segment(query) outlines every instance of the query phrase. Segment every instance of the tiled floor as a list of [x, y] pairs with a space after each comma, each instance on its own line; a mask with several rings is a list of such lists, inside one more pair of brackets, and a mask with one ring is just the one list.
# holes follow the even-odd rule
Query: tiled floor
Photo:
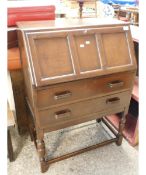
[[[114, 143], [85, 153], [50, 165], [49, 170], [43, 175], [138, 175], [138, 149], [131, 146], [126, 142], [128, 141], [123, 140], [122, 146], [118, 146]], [[84, 124], [62, 130], [49, 133], [45, 135], [46, 148], [48, 152], [48, 157], [53, 157], [69, 152], [74, 151], [79, 149], [105, 140], [110, 137], [107, 131], [103, 131], [103, 127], [101, 124], [97, 124], [93, 121], [86, 123], [87, 127], [83, 127]], [[10, 164], [8, 159], [8, 175], [40, 175], [43, 173], [40, 173], [39, 161], [36, 150], [34, 144], [30, 141], [30, 137], [27, 135], [19, 136], [15, 130], [12, 130], [12, 136], [15, 154], [16, 160]]]

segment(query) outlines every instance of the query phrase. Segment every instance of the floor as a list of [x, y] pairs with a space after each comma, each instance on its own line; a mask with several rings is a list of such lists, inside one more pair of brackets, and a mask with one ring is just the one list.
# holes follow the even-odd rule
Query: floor
[[[130, 146], [126, 140], [123, 140], [122, 146], [118, 146], [114, 143], [108, 145], [85, 153], [50, 165], [49, 170], [43, 175], [138, 175], [138, 148]], [[77, 150], [84, 147], [106, 140], [112, 136], [102, 123], [99, 124], [93, 121], [72, 127], [49, 133], [45, 134], [45, 140], [47, 152], [49, 157], [54, 157], [66, 153]], [[40, 170], [39, 161], [35, 147], [33, 143], [30, 139], [29, 135], [26, 134], [22, 136], [19, 136], [15, 128], [11, 130], [12, 135], [12, 139], [14, 148], [14, 152], [16, 159], [15, 161], [10, 163], [8, 159], [8, 175], [41, 175]]]

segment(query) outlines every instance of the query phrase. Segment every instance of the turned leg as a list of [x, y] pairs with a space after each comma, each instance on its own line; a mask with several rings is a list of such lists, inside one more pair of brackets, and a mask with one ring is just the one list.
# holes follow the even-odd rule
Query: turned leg
[[40, 161], [44, 161], [45, 159], [45, 145], [44, 140], [37, 140], [37, 150], [39, 155]]
[[119, 147], [122, 143], [123, 137], [122, 133], [125, 126], [126, 118], [125, 112], [123, 112], [122, 115], [119, 125], [119, 131], [117, 135], [118, 140], [117, 141], [116, 143]]
[[37, 149], [39, 156], [40, 163], [41, 167], [41, 172], [43, 173], [47, 171], [49, 166], [48, 165], [45, 160], [46, 151], [45, 150], [45, 143], [43, 139], [44, 138], [38, 138], [37, 141]]

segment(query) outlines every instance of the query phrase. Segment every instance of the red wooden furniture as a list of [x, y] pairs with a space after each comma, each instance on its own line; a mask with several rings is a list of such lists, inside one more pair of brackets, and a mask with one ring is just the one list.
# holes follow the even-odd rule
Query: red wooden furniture
[[12, 8], [8, 8], [8, 24], [6, 25], [11, 26], [16, 26], [16, 22], [19, 21], [30, 21], [34, 20], [32, 21], [43, 20], [54, 20], [55, 18], [55, 6], [51, 5], [49, 6], [45, 6], [29, 7], [22, 7]]

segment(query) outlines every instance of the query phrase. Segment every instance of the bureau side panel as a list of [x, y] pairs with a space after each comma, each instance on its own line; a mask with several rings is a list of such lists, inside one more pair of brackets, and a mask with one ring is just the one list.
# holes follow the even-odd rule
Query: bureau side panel
[[29, 65], [27, 57], [27, 53], [26, 53], [27, 51], [25, 49], [25, 41], [23, 37], [23, 33], [20, 31], [18, 31], [19, 44], [20, 54], [21, 61], [22, 65], [24, 78], [25, 84], [25, 90], [26, 96], [30, 106], [28, 106], [32, 109], [30, 109], [32, 113], [33, 112], [34, 106], [33, 90], [33, 80], [31, 76]]

